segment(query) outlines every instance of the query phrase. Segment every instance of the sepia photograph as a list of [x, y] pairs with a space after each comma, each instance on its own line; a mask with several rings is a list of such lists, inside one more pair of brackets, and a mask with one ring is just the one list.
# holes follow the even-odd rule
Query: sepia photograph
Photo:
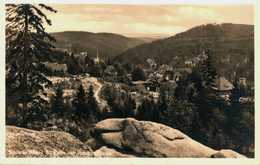
[[203, 4], [97, 4], [35, 4], [11, 3], [5, 5], [5, 132], [5, 153], [8, 158], [125, 158], [255, 158], [255, 125], [254, 32], [254, 5], [244, 4]]

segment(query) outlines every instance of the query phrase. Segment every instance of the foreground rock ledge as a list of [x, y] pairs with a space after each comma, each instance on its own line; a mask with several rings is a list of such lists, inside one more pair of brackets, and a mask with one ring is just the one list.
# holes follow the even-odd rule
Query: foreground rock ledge
[[[89, 145], [93, 147], [96, 145], [110, 146], [108, 147], [116, 149], [119, 151], [125, 151], [123, 156], [130, 155], [128, 156], [149, 157], [187, 157], [200, 158], [204, 157], [219, 158], [244, 158], [246, 157], [231, 150], [224, 150], [218, 151], [208, 147], [192, 139], [178, 130], [172, 128], [161, 124], [152, 122], [144, 121], [138, 121], [134, 119], [130, 118], [124, 119], [107, 119], [100, 122], [96, 124], [95, 128], [96, 138], [89, 141]], [[107, 147], [106, 150], [99, 150], [98, 154], [102, 151], [102, 155], [104, 158]]]
[[6, 135], [6, 156], [9, 157], [67, 157], [93, 157], [93, 153], [90, 147], [84, 144], [73, 136], [69, 134], [64, 132], [50, 131], [37, 131], [11, 126], [7, 126]]
[[183, 158], [187, 157], [200, 158], [247, 158], [244, 156], [231, 150], [222, 150], [218, 151], [197, 142], [187, 136], [178, 130], [172, 128], [161, 124], [145, 121], [140, 121], [130, 118], [123, 119], [107, 119], [97, 123], [94, 129], [95, 138], [91, 139], [85, 144], [80, 141], [73, 136], [65, 132], [49, 131], [35, 131], [11, 126], [7, 126], [6, 149], [6, 153], [7, 157], [178, 157]]

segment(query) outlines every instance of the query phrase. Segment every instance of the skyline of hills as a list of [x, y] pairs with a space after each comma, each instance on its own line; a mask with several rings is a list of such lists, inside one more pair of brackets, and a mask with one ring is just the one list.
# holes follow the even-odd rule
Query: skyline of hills
[[146, 66], [148, 65], [146, 61], [147, 58], [152, 58], [160, 64], [166, 64], [175, 65], [175, 67], [182, 67], [185, 61], [195, 57], [196, 55], [200, 54], [203, 48], [208, 47], [212, 50], [214, 61], [221, 74], [228, 76], [228, 74], [236, 71], [243, 76], [249, 77], [253, 80], [254, 52], [254, 26], [252, 25], [234, 24], [227, 23], [223, 24], [210, 24], [197, 26], [186, 31], [164, 39], [156, 40], [150, 43], [145, 43], [129, 49], [116, 57], [115, 60], [121, 63], [125, 63], [130, 62], [134, 64]]
[[84, 52], [84, 51], [88, 52], [89, 55], [96, 55], [97, 51], [98, 51], [100, 56], [103, 58], [110, 57], [114, 57], [119, 54], [128, 49], [136, 46], [145, 42], [144, 40], [126, 37], [118, 34], [110, 33], [97, 33], [78, 31], [64, 31], [66, 32], [52, 33], [51, 34], [52, 36], [56, 38], [57, 42], [55, 44], [57, 48], [59, 48], [66, 49], [75, 53]]
[[100, 57], [104, 59], [114, 59], [113, 62], [126, 63], [134, 63], [132, 64], [147, 66], [146, 58], [154, 58], [159, 64], [165, 64], [174, 65], [174, 67], [183, 67], [184, 61], [193, 58], [201, 52], [203, 47], [210, 47], [212, 51], [215, 60], [215, 64], [220, 74], [230, 79], [231, 74], [226, 74], [229, 73], [239, 72], [240, 76], [247, 77], [251, 80], [253, 80], [254, 48], [254, 26], [241, 24], [223, 23], [225, 24], [211, 24], [196, 26], [186, 31], [167, 38], [130, 38], [122, 35], [111, 33], [99, 33], [85, 32], [69, 31], [51, 34], [57, 39], [57, 47], [67, 49], [76, 53], [87, 51], [90, 56], [96, 56], [98, 50], [98, 52]]

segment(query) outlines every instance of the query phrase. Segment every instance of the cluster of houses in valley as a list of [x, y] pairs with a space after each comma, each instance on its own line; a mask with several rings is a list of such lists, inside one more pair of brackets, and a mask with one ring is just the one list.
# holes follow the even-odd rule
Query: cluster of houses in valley
[[[81, 67], [85, 68], [88, 67], [84, 65], [90, 65], [90, 60], [87, 61], [89, 62], [86, 62], [89, 57], [88, 53], [86, 52], [81, 52], [77, 54], [74, 54], [70, 52], [66, 49], [60, 49], [56, 48], [55, 51], [59, 52], [63, 52], [63, 54], [67, 55], [67, 59], [69, 57], [73, 57], [76, 63], [80, 65], [78, 66]], [[53, 74], [58, 73], [66, 75], [68, 72], [68, 64], [64, 62], [65, 63], [49, 62], [45, 62], [41, 63], [43, 64], [47, 72], [51, 73]], [[95, 58], [93, 60], [93, 64], [97, 64], [104, 63], [104, 61], [99, 57], [99, 53], [97, 48], [97, 53]]]
[[[207, 56], [204, 51], [203, 53], [197, 56], [187, 60], [184, 63], [184, 68], [177, 68], [173, 69], [171, 66], [164, 64], [158, 67], [154, 60], [148, 58], [147, 61], [151, 67], [143, 70], [147, 76], [147, 79], [144, 81], [131, 81], [132, 75], [130, 74], [127, 75], [131, 82], [131, 93], [133, 96], [142, 95], [148, 95], [154, 98], [159, 98], [160, 89], [165, 88], [169, 93], [169, 95], [174, 95], [174, 92], [177, 86], [177, 82], [181, 79], [181, 77], [192, 72], [192, 69], [202, 60], [206, 60]], [[229, 100], [231, 93], [234, 87], [232, 83], [223, 76], [219, 76], [216, 80], [216, 86], [215, 90], [219, 93], [220, 96], [226, 100]], [[59, 73], [64, 73], [64, 74], [68, 73], [68, 68], [66, 64], [53, 63], [49, 62], [45, 62], [44, 64], [47, 69], [54, 73], [58, 72]], [[86, 59], [88, 56], [87, 52], [82, 52], [74, 55], [74, 56], [78, 63], [82, 65], [86, 63]], [[117, 73], [115, 68], [111, 65], [108, 65], [104, 71], [104, 74], [111, 77], [111, 78]], [[247, 79], [244, 77], [239, 77], [239, 85], [246, 87], [247, 85]], [[97, 49], [96, 58], [93, 59], [94, 64], [98, 64], [105, 61], [99, 58], [99, 53]], [[253, 97], [241, 97], [241, 102], [253, 101]]]
[[[178, 81], [182, 78], [181, 77], [192, 72], [193, 67], [197, 65], [199, 61], [204, 60], [208, 57], [203, 52], [201, 55], [185, 61], [184, 66], [186, 67], [182, 68], [178, 68], [174, 69], [168, 65], [164, 64], [162, 65], [155, 71], [151, 69], [145, 69], [145, 73], [149, 76], [147, 76], [147, 80], [143, 81], [132, 81], [132, 83], [134, 87], [133, 94], [140, 93], [147, 93], [153, 97], [157, 98], [159, 97], [159, 93], [161, 88], [167, 88], [167, 91], [170, 92], [169, 95], [174, 95], [174, 92], [177, 86]], [[234, 88], [234, 85], [227, 79], [223, 76], [218, 76], [216, 80], [215, 79], [216, 88], [213, 89], [218, 93], [220, 97], [227, 101], [230, 100], [231, 93]], [[254, 102], [254, 98], [252, 94], [249, 96], [242, 95], [240, 98], [240, 102], [244, 103], [249, 102]], [[248, 86], [247, 82], [247, 78], [243, 77], [238, 78], [238, 83], [239, 87], [245, 88]], [[152, 67], [155, 66], [155, 63], [151, 61], [153, 60], [148, 59], [147, 61]], [[154, 86], [154, 79], [156, 79], [158, 84], [160, 84], [158, 86]], [[252, 88], [248, 89], [253, 93], [254, 88], [250, 89]]]

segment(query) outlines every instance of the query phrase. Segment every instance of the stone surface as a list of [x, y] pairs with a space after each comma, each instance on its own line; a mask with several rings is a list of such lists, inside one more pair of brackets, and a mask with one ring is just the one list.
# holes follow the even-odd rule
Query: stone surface
[[172, 128], [161, 124], [147, 121], [138, 121], [134, 119], [130, 118], [125, 119], [107, 119], [100, 122], [96, 124], [95, 129], [96, 135], [98, 140], [104, 145], [123, 151], [130, 151], [132, 155], [138, 155], [138, 157], [203, 157], [213, 157], [213, 155], [219, 156], [219, 158], [222, 153], [226, 157], [237, 157], [233, 155], [241, 155], [233, 151], [231, 152], [222, 152], [226, 150], [219, 151], [215, 150], [197, 142], [189, 137], [178, 130]]
[[246, 158], [245, 156], [238, 153], [234, 151], [230, 150], [223, 150], [225, 149], [221, 150], [211, 156], [213, 158]]
[[75, 137], [67, 133], [60, 131], [37, 131], [11, 126], [7, 126], [6, 133], [6, 156], [9, 157], [86, 157], [173, 157], [186, 158], [190, 157], [195, 158], [247, 158], [244, 156], [231, 150], [215, 150], [204, 145], [192, 139], [178, 130], [161, 124], [147, 121], [140, 121], [130, 118], [123, 119], [107, 119], [100, 122], [95, 125], [93, 135], [95, 136], [84, 143]]
[[112, 148], [109, 148], [105, 146], [102, 147], [94, 152], [94, 157], [135, 157], [135, 156], [127, 154], [124, 154]]
[[6, 156], [9, 157], [93, 157], [93, 152], [90, 147], [84, 144], [73, 136], [69, 134], [64, 132], [50, 131], [37, 131], [11, 126], [6, 126]]
[[124, 125], [123, 123], [125, 120], [126, 119], [116, 118], [111, 118], [113, 119], [105, 120], [98, 122], [95, 126], [96, 131], [104, 132], [105, 131], [118, 131], [122, 130]]

